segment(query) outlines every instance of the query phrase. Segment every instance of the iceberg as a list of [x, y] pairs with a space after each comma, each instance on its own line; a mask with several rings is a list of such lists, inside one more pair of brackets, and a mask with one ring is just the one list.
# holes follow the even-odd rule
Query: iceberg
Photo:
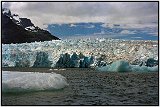
[[95, 69], [99, 71], [110, 72], [111, 72], [109, 68], [110, 68], [110, 65], [105, 65], [107, 66], [96, 67]]
[[53, 73], [55, 72], [49, 73], [45, 73], [29, 72], [21, 72], [13, 71], [15, 72], [6, 71], [2, 71], [2, 92], [16, 92], [31, 91], [35, 91], [50, 90], [61, 89], [67, 86], [68, 86], [68, 84], [66, 80], [66, 78], [59, 74]]
[[100, 71], [114, 72], [129, 72], [130, 71], [130, 67], [128, 62], [127, 61], [119, 60], [112, 63], [112, 64], [100, 67], [96, 67], [97, 70]]
[[136, 65], [130, 65], [132, 73], [133, 72], [158, 72], [158, 65], [153, 67], [142, 66]]
[[149, 71], [147, 66], [143, 66], [135, 65], [130, 65], [131, 70], [129, 71], [136, 72], [148, 72]]
[[152, 67], [148, 67], [148, 70], [151, 72], [158, 72], [159, 71], [158, 66], [159, 65]]
[[106, 72], [158, 72], [158, 64], [157, 66], [149, 67], [142, 65], [144, 66], [137, 65], [133, 65], [129, 64], [129, 62], [121, 60], [117, 61], [116, 61], [109, 65], [104, 66], [100, 67], [96, 67], [96, 70]]
[[130, 70], [130, 67], [128, 62], [127, 61], [119, 60], [114, 62], [110, 65], [109, 70], [109, 71], [122, 72], [126, 72]]

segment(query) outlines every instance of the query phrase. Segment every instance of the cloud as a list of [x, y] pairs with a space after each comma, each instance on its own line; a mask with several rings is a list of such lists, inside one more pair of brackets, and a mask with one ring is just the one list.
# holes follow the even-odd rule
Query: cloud
[[101, 32], [95, 33], [92, 35], [104, 35], [105, 33], [105, 31], [101, 30]]
[[136, 39], [141, 39], [143, 37], [130, 37]]
[[136, 29], [149, 28], [157, 28], [158, 30], [158, 23], [140, 23], [136, 24], [130, 24], [120, 26], [123, 28], [131, 29], [136, 28]]
[[119, 33], [121, 34], [135, 34], [135, 32], [134, 31], [124, 30]]
[[70, 24], [70, 27], [76, 27], [78, 25], [72, 24]]
[[95, 26], [96, 25], [91, 25], [89, 26], [85, 26], [85, 28], [94, 28]]
[[158, 36], [158, 32], [149, 32], [148, 34], [152, 35], [153, 36]]
[[86, 22], [94, 22], [115, 23], [146, 23], [157, 22], [158, 24], [158, 2], [2, 2], [2, 7], [6, 7], [11, 9], [12, 13], [16, 13], [20, 15], [20, 17], [26, 17], [31, 19], [34, 24], [43, 27], [43, 24], [60, 23], [65, 23]]

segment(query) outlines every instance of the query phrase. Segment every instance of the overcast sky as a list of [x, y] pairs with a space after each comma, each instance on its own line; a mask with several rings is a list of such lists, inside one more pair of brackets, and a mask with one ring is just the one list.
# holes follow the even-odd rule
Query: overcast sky
[[30, 18], [33, 23], [37, 26], [39, 26], [42, 28], [44, 27], [43, 24], [60, 23], [64, 23], [85, 22], [94, 22], [115, 23], [145, 23], [145, 24], [154, 22], [158, 23], [158, 2], [2, 2], [2, 6], [10, 9], [12, 13], [16, 13], [17, 14], [21, 17], [25, 17]]

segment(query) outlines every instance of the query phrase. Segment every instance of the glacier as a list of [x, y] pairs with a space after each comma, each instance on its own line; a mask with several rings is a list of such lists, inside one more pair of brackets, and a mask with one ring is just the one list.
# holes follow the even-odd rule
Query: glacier
[[[57, 67], [55, 66], [62, 67], [88, 67], [105, 66], [106, 64], [110, 64], [116, 61], [121, 59], [125, 60], [129, 62], [129, 64], [136, 65], [141, 65], [145, 66], [147, 60], [151, 58], [158, 61], [158, 42], [156, 41], [133, 40], [107, 39], [109, 38], [86, 38], [84, 39], [74, 39], [56, 40], [40, 42], [25, 43], [19, 44], [2, 44], [2, 67]], [[42, 62], [40, 63], [38, 65], [38, 62]], [[154, 66], [157, 65], [156, 63]]]
[[69, 85], [66, 80], [66, 78], [59, 74], [53, 73], [55, 72], [50, 73], [46, 73], [30, 72], [18, 72], [16, 71], [12, 72], [8, 71], [2, 71], [2, 92], [18, 92], [31, 91], [35, 91], [50, 90], [61, 89]]

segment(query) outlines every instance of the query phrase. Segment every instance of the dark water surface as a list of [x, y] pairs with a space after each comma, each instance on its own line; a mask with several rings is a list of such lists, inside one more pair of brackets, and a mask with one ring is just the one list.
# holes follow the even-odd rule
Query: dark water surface
[[2, 105], [158, 105], [159, 98], [158, 91], [158, 73], [116, 73], [98, 72], [91, 69], [78, 69], [56, 70], [50, 70], [46, 68], [12, 68], [3, 68], [3, 70], [14, 71], [20, 71], [51, 72], [55, 72], [61, 74], [67, 78], [67, 82], [69, 83], [69, 86], [65, 88], [60, 90], [50, 91], [28, 92], [29, 93], [10, 93], [6, 94], [2, 93]]

